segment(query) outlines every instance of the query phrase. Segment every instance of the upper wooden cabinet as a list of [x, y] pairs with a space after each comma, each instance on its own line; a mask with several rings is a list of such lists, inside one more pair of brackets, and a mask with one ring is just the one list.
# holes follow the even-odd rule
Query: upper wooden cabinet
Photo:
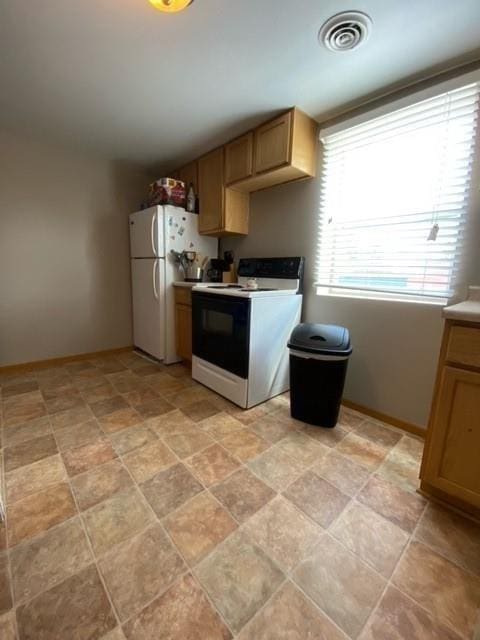
[[227, 235], [248, 234], [249, 202], [248, 195], [225, 187], [224, 172], [224, 148], [220, 147], [200, 158], [198, 162], [198, 190], [200, 206], [199, 223], [199, 233], [206, 235], [220, 236]]
[[[253, 172], [248, 176], [235, 178], [228, 182], [232, 189], [247, 192], [251, 192], [291, 181], [315, 176], [317, 157], [317, 148], [318, 126], [316, 122], [300, 110], [294, 108], [278, 117], [258, 127], [253, 133]], [[244, 159], [247, 153], [244, 148]]]
[[228, 185], [251, 176], [253, 172], [253, 132], [249, 132], [225, 145], [225, 183]]
[[289, 163], [291, 147], [292, 119], [292, 111], [287, 113], [259, 127], [255, 131], [255, 173], [260, 173]]
[[318, 125], [315, 121], [296, 107], [265, 123], [195, 161], [175, 171], [172, 175], [188, 184], [193, 183], [199, 199], [199, 229], [201, 234], [215, 236], [248, 234], [249, 208], [249, 193], [287, 182], [314, 177], [316, 172]]
[[200, 233], [207, 233], [216, 230], [222, 227], [224, 200], [224, 180], [223, 173], [224, 155], [223, 148], [219, 148], [198, 159], [198, 190], [200, 206], [199, 229]]
[[193, 161], [184, 166], [177, 171], [178, 179], [184, 182], [187, 190], [190, 183], [192, 183], [194, 188], [195, 193], [198, 193], [198, 170], [197, 161]]

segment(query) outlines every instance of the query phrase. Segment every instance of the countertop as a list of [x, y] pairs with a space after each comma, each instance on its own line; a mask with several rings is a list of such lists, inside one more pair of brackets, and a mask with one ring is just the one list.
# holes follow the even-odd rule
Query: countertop
[[192, 288], [192, 287], [198, 285], [196, 284], [200, 284], [197, 282], [175, 281], [174, 283], [173, 281], [173, 286], [178, 287]]
[[443, 316], [448, 319], [469, 321], [472, 322], [480, 322], [480, 286], [470, 286], [467, 300], [457, 304], [446, 307], [443, 310]]

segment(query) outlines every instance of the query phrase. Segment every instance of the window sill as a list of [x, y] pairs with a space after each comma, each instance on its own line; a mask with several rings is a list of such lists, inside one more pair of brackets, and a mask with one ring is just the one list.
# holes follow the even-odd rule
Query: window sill
[[321, 297], [347, 299], [401, 303], [406, 303], [425, 306], [429, 306], [442, 308], [448, 304], [448, 298], [428, 298], [420, 296], [403, 296], [395, 294], [386, 294], [370, 292], [360, 292], [352, 290], [326, 290], [326, 288], [314, 286], [315, 291], [317, 296]]

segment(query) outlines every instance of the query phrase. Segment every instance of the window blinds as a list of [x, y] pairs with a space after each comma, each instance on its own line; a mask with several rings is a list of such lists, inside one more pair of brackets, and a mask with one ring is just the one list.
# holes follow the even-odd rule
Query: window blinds
[[322, 138], [324, 152], [321, 189], [320, 224], [317, 263], [317, 286], [329, 291], [341, 289], [446, 299], [452, 295], [458, 276], [464, 249], [479, 103], [479, 83], [475, 82], [347, 129]]

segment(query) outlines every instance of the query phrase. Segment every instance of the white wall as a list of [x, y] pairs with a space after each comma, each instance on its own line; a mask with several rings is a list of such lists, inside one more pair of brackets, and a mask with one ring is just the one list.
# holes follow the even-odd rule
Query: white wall
[[443, 326], [440, 307], [420, 304], [322, 297], [317, 296], [312, 285], [315, 252], [320, 180], [316, 179], [289, 184], [252, 194], [250, 234], [244, 238], [227, 238], [222, 241], [222, 250], [233, 249], [237, 257], [304, 255], [306, 259], [306, 271], [304, 321], [338, 324], [349, 328], [354, 350], [348, 369], [345, 398], [397, 418], [422, 426], [426, 426]]
[[143, 172], [97, 157], [93, 157], [0, 131], [0, 366], [126, 346], [132, 344], [130, 281], [127, 214], [136, 208], [147, 190], [148, 178]]

